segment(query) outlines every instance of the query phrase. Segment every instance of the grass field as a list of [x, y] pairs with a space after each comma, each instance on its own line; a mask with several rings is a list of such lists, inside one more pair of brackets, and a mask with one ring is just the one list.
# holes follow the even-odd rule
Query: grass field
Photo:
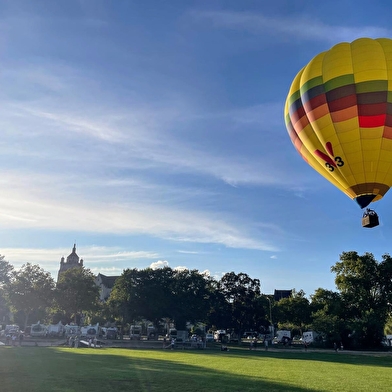
[[336, 353], [332, 351], [319, 352], [296, 350], [291, 351], [276, 350], [267, 352], [263, 350], [251, 351], [242, 348], [235, 348], [226, 353], [217, 349], [197, 350], [125, 349], [105, 348], [101, 349], [85, 348], [81, 349], [48, 347], [9, 347], [1, 346], [0, 351], [0, 392], [31, 392], [78, 391], [85, 392], [133, 391], [137, 392], [162, 391], [178, 392], [199, 391], [239, 392], [252, 391], [291, 391], [295, 392], [310, 391], [392, 391], [392, 354], [368, 354]]

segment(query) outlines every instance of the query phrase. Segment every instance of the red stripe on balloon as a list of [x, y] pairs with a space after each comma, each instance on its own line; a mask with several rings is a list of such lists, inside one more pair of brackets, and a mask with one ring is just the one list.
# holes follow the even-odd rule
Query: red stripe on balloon
[[331, 142], [327, 142], [326, 145], [326, 149], [329, 154], [329, 155], [334, 156], [333, 149]]
[[318, 149], [314, 151], [314, 154], [320, 158], [324, 160], [325, 160], [326, 163], [328, 163], [333, 166], [336, 167], [336, 164], [328, 155]]
[[387, 114], [381, 114], [383, 115], [367, 116], [360, 116], [358, 117], [359, 121], [359, 126], [365, 128], [369, 128], [381, 126], [385, 125], [386, 115]]

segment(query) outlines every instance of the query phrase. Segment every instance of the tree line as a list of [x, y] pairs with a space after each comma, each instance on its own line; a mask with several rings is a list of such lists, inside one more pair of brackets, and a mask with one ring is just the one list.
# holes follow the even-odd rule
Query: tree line
[[253, 279], [247, 274], [230, 272], [217, 279], [195, 270], [177, 270], [167, 267], [159, 269], [125, 269], [117, 280], [108, 300], [103, 303], [99, 301], [99, 290], [92, 272], [84, 267], [71, 269], [61, 274], [57, 283], [38, 265], [26, 264], [17, 270], [0, 255], [0, 322], [4, 323], [10, 312], [22, 328], [35, 321], [51, 323], [64, 322], [85, 323], [113, 323], [124, 329], [131, 324], [147, 319], [158, 327], [163, 320], [174, 322], [177, 329], [185, 329], [188, 322], [194, 324], [203, 323], [207, 329], [228, 329], [240, 335], [247, 330], [266, 334], [272, 323], [275, 329], [290, 329], [295, 336], [309, 330], [317, 331], [322, 337], [325, 345], [332, 346], [334, 342], [341, 342], [346, 348], [371, 348], [380, 347], [384, 334], [392, 334], [392, 258], [387, 254], [383, 255], [381, 261], [377, 261], [371, 253], [360, 255], [354, 251], [341, 253], [339, 262], [330, 268], [335, 275], [336, 291], [319, 288], [307, 298], [305, 292], [292, 290], [291, 297], [277, 300], [271, 295], [262, 294], [260, 279]]

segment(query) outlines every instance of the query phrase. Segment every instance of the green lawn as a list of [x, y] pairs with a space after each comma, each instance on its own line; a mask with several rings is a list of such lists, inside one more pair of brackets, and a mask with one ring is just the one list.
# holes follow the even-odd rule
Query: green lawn
[[251, 351], [239, 348], [232, 349], [228, 352], [223, 352], [217, 349], [198, 350], [124, 349], [105, 348], [101, 349], [85, 349], [45, 347], [9, 347], [1, 346], [0, 351], [0, 392], [29, 392], [78, 391], [86, 392], [131, 391], [139, 392], [162, 391], [178, 392], [197, 391], [241, 392], [250, 391], [334, 391], [378, 391], [392, 391], [392, 354], [373, 355], [336, 353], [332, 351], [318, 352], [295, 350], [291, 352], [280, 350], [267, 352], [263, 350]]

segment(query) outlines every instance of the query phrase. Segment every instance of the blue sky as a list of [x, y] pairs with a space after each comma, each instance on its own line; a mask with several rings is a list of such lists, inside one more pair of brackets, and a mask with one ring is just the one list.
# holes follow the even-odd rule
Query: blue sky
[[56, 278], [61, 257], [70, 254], [74, 243], [86, 266], [96, 273], [119, 276], [123, 269], [165, 266], [198, 269], [219, 278], [226, 272], [243, 272], [261, 280], [262, 292], [271, 294], [274, 289], [303, 289], [309, 296], [319, 287], [335, 290], [334, 277], [330, 270], [343, 251], [372, 252], [377, 259], [392, 251], [392, 193], [373, 205], [380, 216], [381, 225], [373, 229], [361, 228], [362, 211], [355, 203], [306, 165], [292, 146], [284, 124], [283, 107], [292, 79], [311, 58], [337, 43], [363, 37], [392, 37], [390, 22], [392, 5], [387, 2], [348, 1], [185, 1], [130, 1], [78, 0], [56, 1], [0, 0], [0, 166], [0, 254], [17, 267], [27, 262], [38, 263]]

